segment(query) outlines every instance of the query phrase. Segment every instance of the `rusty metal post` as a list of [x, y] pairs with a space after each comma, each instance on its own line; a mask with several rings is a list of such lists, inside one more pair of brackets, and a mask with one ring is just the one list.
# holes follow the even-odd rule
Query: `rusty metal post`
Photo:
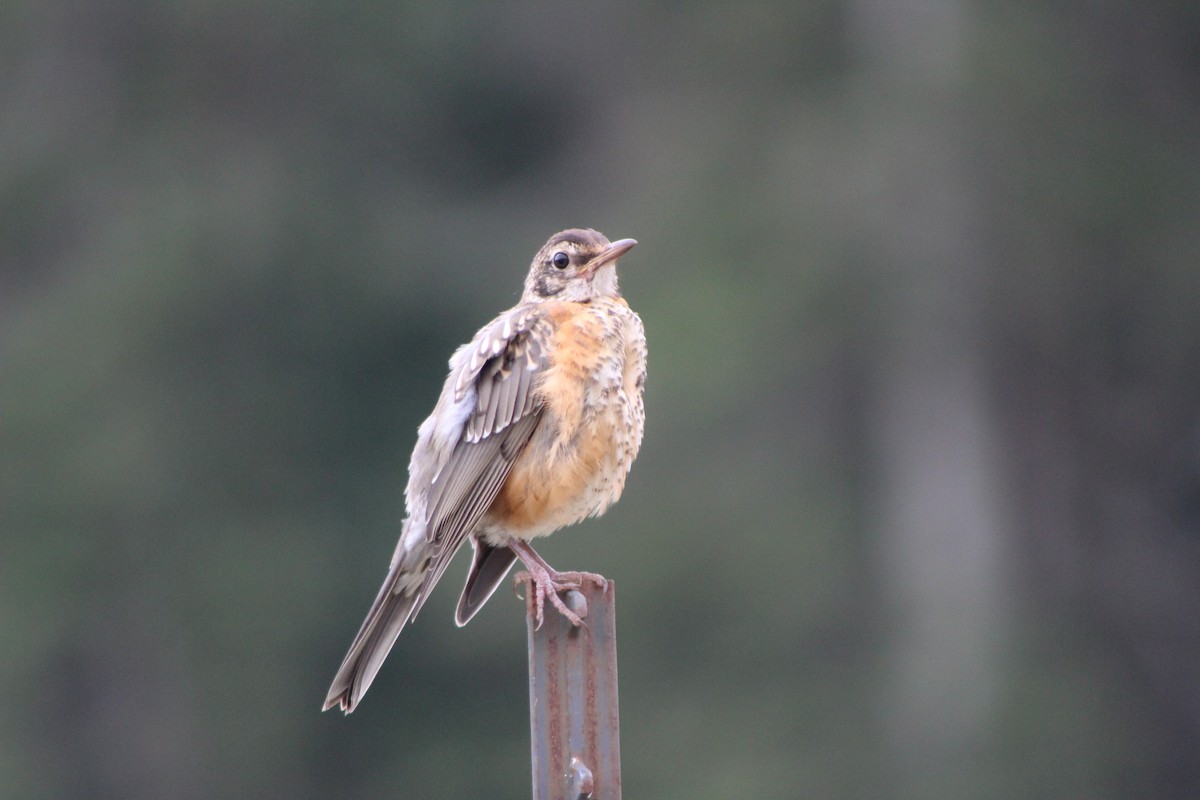
[[532, 587], [526, 583], [533, 783], [533, 800], [621, 800], [615, 621], [615, 584], [609, 580], [602, 586], [586, 581], [580, 590], [567, 592], [562, 599], [584, 621], [585, 627], [578, 628], [547, 604], [541, 629], [537, 629]]

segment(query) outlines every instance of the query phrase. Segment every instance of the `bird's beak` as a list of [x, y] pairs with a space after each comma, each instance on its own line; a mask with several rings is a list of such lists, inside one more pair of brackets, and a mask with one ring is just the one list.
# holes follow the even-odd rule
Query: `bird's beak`
[[586, 272], [593, 272], [603, 266], [613, 262], [637, 244], [637, 240], [630, 238], [626, 238], [610, 243], [605, 249], [587, 264]]

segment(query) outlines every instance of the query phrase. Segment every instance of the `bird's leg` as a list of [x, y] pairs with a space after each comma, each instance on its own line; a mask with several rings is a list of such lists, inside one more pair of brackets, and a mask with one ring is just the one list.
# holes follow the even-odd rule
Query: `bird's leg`
[[[553, 606], [576, 627], [584, 627], [584, 621], [566, 605], [560, 597], [559, 592], [580, 588], [584, 580], [589, 580], [602, 586], [608, 584], [604, 577], [595, 573], [585, 572], [558, 572], [545, 561], [532, 547], [527, 541], [513, 538], [507, 546], [525, 563], [533, 587], [536, 612], [537, 628], [540, 629], [543, 619], [544, 602], [547, 597]], [[517, 581], [521, 581], [522, 575], [518, 574]]]

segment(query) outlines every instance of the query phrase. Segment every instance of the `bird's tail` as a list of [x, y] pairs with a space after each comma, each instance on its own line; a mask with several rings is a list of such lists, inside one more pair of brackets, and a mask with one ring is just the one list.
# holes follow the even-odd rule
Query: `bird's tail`
[[428, 552], [410, 552], [395, 560], [384, 582], [333, 681], [324, 703], [323, 711], [338, 705], [346, 715], [353, 710], [370, 686], [405, 624], [414, 617], [422, 597], [421, 587], [428, 569], [429, 557]]
[[459, 627], [465, 626], [496, 590], [513, 565], [517, 557], [508, 547], [495, 547], [472, 536], [474, 556], [468, 575], [457, 606], [455, 620]]

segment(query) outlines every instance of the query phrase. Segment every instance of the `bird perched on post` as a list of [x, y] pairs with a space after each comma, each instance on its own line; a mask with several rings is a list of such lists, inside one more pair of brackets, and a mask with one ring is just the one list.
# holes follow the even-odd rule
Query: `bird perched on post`
[[605, 511], [620, 495], [642, 439], [644, 418], [643, 394], [647, 349], [642, 322], [618, 292], [617, 259], [637, 244], [632, 238], [611, 242], [594, 229], [569, 229], [553, 235], [534, 257], [519, 304], [489, 322], [450, 358], [450, 371], [432, 414], [421, 424], [410, 464], [406, 496], [407, 514], [387, 577], [335, 677], [323, 707], [352, 712], [369, 687], [404, 625], [414, 618], [460, 547], [469, 539], [475, 552], [456, 611], [456, 624], [465, 625], [493, 593], [518, 557], [530, 572], [540, 626], [545, 600], [578, 625], [580, 621], [557, 594], [597, 575], [555, 571], [532, 548], [530, 540]]

